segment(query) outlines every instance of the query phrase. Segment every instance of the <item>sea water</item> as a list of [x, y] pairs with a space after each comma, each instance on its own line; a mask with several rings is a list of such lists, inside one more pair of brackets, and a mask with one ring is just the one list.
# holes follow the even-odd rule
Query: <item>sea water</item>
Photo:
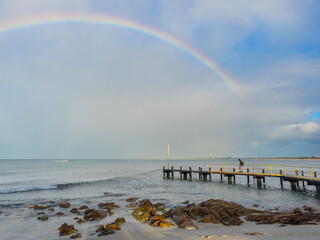
[[[245, 176], [236, 176], [236, 184], [227, 184], [227, 178], [220, 182], [220, 175], [213, 175], [211, 181], [187, 180], [180, 180], [179, 174], [175, 173], [175, 180], [163, 179], [162, 167], [167, 165], [167, 160], [130, 160], [126, 159], [120, 160], [85, 159], [77, 160], [73, 159], [47, 160], [26, 160], [0, 160], [0, 209], [9, 213], [36, 204], [54, 204], [64, 201], [81, 204], [94, 204], [106, 201], [106, 195], [109, 201], [122, 201], [130, 197], [147, 198], [153, 201], [160, 201], [165, 203], [169, 206], [176, 206], [187, 200], [197, 203], [212, 198], [235, 202], [250, 208], [253, 204], [258, 204], [261, 209], [273, 209], [278, 208], [285, 211], [306, 205], [320, 207], [320, 197], [314, 186], [306, 186], [306, 189], [291, 190], [289, 182], [284, 182], [284, 188], [281, 190], [279, 178], [266, 178], [266, 184], [259, 190], [251, 177], [249, 186]], [[170, 160], [170, 166], [187, 168], [190, 166], [194, 168], [203, 167], [207, 169], [210, 163], [229, 163], [238, 164], [238, 159], [209, 159], [205, 160]], [[265, 164], [320, 167], [320, 161], [300, 160], [274, 160], [246, 159], [245, 164]]]

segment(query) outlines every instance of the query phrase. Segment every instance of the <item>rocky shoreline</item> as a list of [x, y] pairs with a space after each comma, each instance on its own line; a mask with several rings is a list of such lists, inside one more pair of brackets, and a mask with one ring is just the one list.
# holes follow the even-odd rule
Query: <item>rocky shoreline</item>
[[[166, 228], [177, 227], [183, 229], [198, 229], [198, 224], [214, 224], [220, 226], [237, 226], [242, 225], [245, 221], [259, 224], [279, 224], [279, 227], [284, 227], [288, 225], [317, 225], [320, 221], [320, 213], [314, 208], [305, 206], [301, 209], [297, 208], [288, 212], [258, 210], [256, 205], [251, 208], [247, 208], [239, 204], [229, 202], [219, 199], [210, 199], [197, 204], [187, 201], [173, 208], [167, 209], [165, 204], [161, 202], [152, 203], [149, 199], [140, 199], [134, 197], [124, 200], [128, 203], [124, 207], [114, 202], [102, 202], [98, 204], [96, 208], [90, 208], [86, 205], [74, 206], [68, 202], [61, 202], [56, 204], [43, 206], [36, 204], [30, 207], [39, 221], [47, 222], [52, 218], [57, 218], [62, 220], [59, 226], [56, 226], [56, 232], [57, 236], [68, 236], [72, 239], [77, 238], [82, 238], [84, 232], [80, 232], [78, 226], [91, 222], [96, 222], [100, 224], [98, 228], [86, 230], [85, 235], [99, 237], [113, 234], [126, 228], [126, 220], [123, 215], [107, 223], [100, 225], [102, 219], [108, 219], [121, 209], [131, 211], [132, 220], [142, 223], [151, 227]], [[73, 221], [64, 222], [64, 216], [72, 217]], [[248, 233], [248, 235], [256, 235], [259, 233]]]

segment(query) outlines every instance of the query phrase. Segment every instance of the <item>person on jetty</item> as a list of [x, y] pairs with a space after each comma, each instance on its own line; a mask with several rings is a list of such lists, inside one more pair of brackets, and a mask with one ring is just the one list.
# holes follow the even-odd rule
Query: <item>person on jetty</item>
[[243, 168], [241, 167], [245, 164], [244, 163], [241, 159], [238, 159], [239, 163], [239, 171], [242, 172], [243, 172]]

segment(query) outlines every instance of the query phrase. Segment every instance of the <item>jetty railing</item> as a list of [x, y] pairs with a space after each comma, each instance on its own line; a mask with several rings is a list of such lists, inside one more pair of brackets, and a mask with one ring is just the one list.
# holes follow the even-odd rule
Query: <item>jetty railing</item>
[[227, 174], [246, 175], [276, 177], [286, 177], [290, 178], [291, 177], [303, 180], [320, 181], [320, 167], [291, 166], [281, 165], [269, 165], [247, 164], [241, 166], [238, 164], [209, 164], [209, 170], [211, 173], [222, 174]]
[[198, 175], [199, 180], [203, 180], [205, 181], [209, 178], [211, 181], [211, 175], [214, 174], [220, 175], [221, 181], [223, 181], [223, 177], [228, 177], [228, 183], [235, 182], [235, 175], [242, 175], [247, 176], [248, 185], [250, 181], [249, 176], [253, 177], [254, 181], [256, 179], [258, 188], [262, 186], [262, 180], [264, 184], [266, 177], [276, 177], [280, 179], [281, 188], [283, 185], [283, 181], [290, 181], [292, 190], [298, 188], [301, 181], [304, 188], [306, 183], [309, 185], [314, 185], [319, 193], [320, 191], [320, 167], [295, 166], [279, 165], [270, 165], [248, 164], [241, 165], [239, 164], [209, 164], [209, 171], [205, 168], [199, 167], [198, 169], [190, 167], [184, 170], [181, 165], [179, 169], [175, 169], [172, 165], [172, 167], [167, 169], [163, 166], [163, 177], [167, 176], [167, 178], [174, 178], [174, 172], [178, 172], [180, 175], [180, 179], [188, 179], [192, 180], [193, 177]]

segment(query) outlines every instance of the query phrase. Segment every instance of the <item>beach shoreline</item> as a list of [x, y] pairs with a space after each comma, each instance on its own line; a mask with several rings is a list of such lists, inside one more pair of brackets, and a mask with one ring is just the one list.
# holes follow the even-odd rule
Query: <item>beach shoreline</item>
[[[84, 213], [74, 214], [69, 211], [74, 207], [79, 207], [72, 204], [69, 208], [60, 208], [57, 204], [53, 205], [54, 211], [50, 212], [46, 209], [45, 210], [23, 209], [18, 208], [9, 212], [4, 210], [0, 217], [2, 223], [0, 226], [1, 240], [51, 239], [69, 239], [71, 236], [59, 236], [58, 228], [62, 223], [72, 224], [82, 236], [80, 239], [133, 239], [140, 239], [144, 240], [151, 239], [159, 240], [168, 239], [187, 239], [234, 239], [238, 240], [253, 239], [295, 239], [319, 239], [320, 230], [318, 225], [289, 225], [279, 228], [280, 224], [257, 224], [254, 222], [250, 222], [241, 217], [243, 223], [238, 226], [225, 226], [221, 224], [205, 223], [198, 222], [193, 220], [198, 229], [191, 230], [178, 228], [177, 225], [173, 227], [167, 228], [153, 227], [148, 224], [143, 224], [133, 218], [132, 213], [133, 209], [125, 206], [129, 203], [122, 199], [118, 203], [120, 208], [114, 209], [114, 215], [95, 221], [90, 221], [80, 224], [76, 223], [75, 217], [81, 218]], [[121, 230], [110, 235], [99, 237], [97, 236], [96, 229], [101, 225], [111, 224], [116, 218], [125, 218], [126, 222], [121, 225]], [[37, 220], [39, 212], [45, 212], [49, 217], [48, 221], [41, 221]], [[65, 214], [61, 216], [54, 215], [59, 211]], [[256, 233], [258, 235], [247, 235]]]

